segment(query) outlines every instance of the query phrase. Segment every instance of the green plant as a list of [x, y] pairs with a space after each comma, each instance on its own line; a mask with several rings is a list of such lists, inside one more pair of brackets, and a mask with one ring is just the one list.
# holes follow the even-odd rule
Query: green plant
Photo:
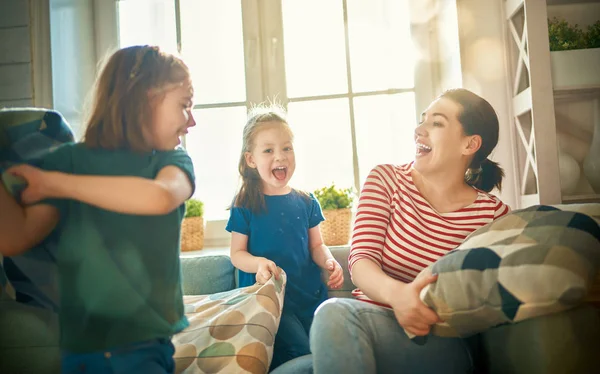
[[314, 193], [315, 196], [319, 202], [323, 210], [339, 209], [350, 208], [354, 199], [354, 194], [352, 188], [341, 189], [342, 188], [336, 188], [334, 183], [330, 184], [332, 185], [315, 190]]
[[548, 29], [550, 49], [551, 51], [555, 51], [579, 49], [596, 48], [600, 48], [600, 20], [591, 25], [589, 25], [585, 31], [579, 28], [578, 24], [572, 25], [565, 20], [554, 17], [554, 18], [548, 20]]
[[587, 48], [600, 48], [600, 20], [598, 21], [597, 21], [593, 24], [588, 26], [586, 36], [586, 40]]
[[185, 218], [198, 217], [202, 217], [204, 213], [204, 206], [203, 202], [197, 199], [191, 198], [185, 202], [185, 207], [186, 209], [185, 214]]
[[555, 51], [579, 49], [585, 48], [585, 33], [581, 30], [577, 24], [573, 25], [569, 24], [566, 20], [559, 19], [555, 17], [548, 20], [548, 28], [550, 48], [551, 51]]

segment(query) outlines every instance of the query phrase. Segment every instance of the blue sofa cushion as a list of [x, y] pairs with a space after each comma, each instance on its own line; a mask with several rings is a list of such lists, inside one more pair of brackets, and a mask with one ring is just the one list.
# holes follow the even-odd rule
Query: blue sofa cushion
[[218, 256], [181, 257], [181, 261], [183, 280], [183, 291], [184, 295], [205, 295], [232, 290], [236, 287], [234, 272], [234, 268], [229, 257], [217, 255]]

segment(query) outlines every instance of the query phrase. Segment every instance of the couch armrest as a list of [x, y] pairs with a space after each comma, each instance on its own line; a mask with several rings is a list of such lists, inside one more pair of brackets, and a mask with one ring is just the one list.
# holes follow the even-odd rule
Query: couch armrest
[[235, 288], [234, 268], [229, 257], [225, 255], [217, 255], [213, 256], [181, 257], [183, 295], [204, 295], [227, 291]]
[[513, 324], [504, 325], [493, 328], [481, 334], [484, 364], [487, 362], [486, 373], [542, 374], [587, 373], [598, 372], [598, 352], [600, 352], [600, 318], [598, 309], [585, 305], [567, 311], [551, 314], [530, 319]]

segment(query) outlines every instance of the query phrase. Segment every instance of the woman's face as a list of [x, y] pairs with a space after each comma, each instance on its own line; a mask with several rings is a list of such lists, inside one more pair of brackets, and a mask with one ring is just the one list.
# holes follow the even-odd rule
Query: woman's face
[[414, 168], [423, 174], [445, 171], [449, 169], [466, 168], [473, 154], [473, 138], [478, 136], [466, 136], [458, 118], [462, 110], [462, 105], [443, 97], [434, 101], [422, 114], [420, 123], [415, 131], [416, 150]]

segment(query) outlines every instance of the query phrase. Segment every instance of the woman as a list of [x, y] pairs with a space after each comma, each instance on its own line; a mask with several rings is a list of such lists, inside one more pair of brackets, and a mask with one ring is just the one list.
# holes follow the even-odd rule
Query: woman
[[433, 324], [440, 321], [436, 313], [420, 301], [419, 294], [422, 288], [436, 280], [436, 276], [421, 271], [461, 243], [472, 231], [509, 212], [508, 206], [489, 193], [494, 187], [500, 189], [504, 174], [501, 168], [487, 157], [497, 144], [499, 128], [498, 119], [491, 105], [480, 97], [465, 89], [454, 89], [445, 92], [428, 107], [415, 131], [416, 154], [414, 162], [404, 165], [379, 165], [371, 171], [361, 192], [357, 211], [349, 260], [349, 266], [353, 281], [358, 288], [352, 292], [356, 299], [330, 299], [317, 310], [311, 331], [311, 345], [315, 373], [463, 373], [473, 371], [473, 361], [469, 350], [463, 339], [429, 336], [424, 344], [417, 344], [406, 335], [427, 336]]

